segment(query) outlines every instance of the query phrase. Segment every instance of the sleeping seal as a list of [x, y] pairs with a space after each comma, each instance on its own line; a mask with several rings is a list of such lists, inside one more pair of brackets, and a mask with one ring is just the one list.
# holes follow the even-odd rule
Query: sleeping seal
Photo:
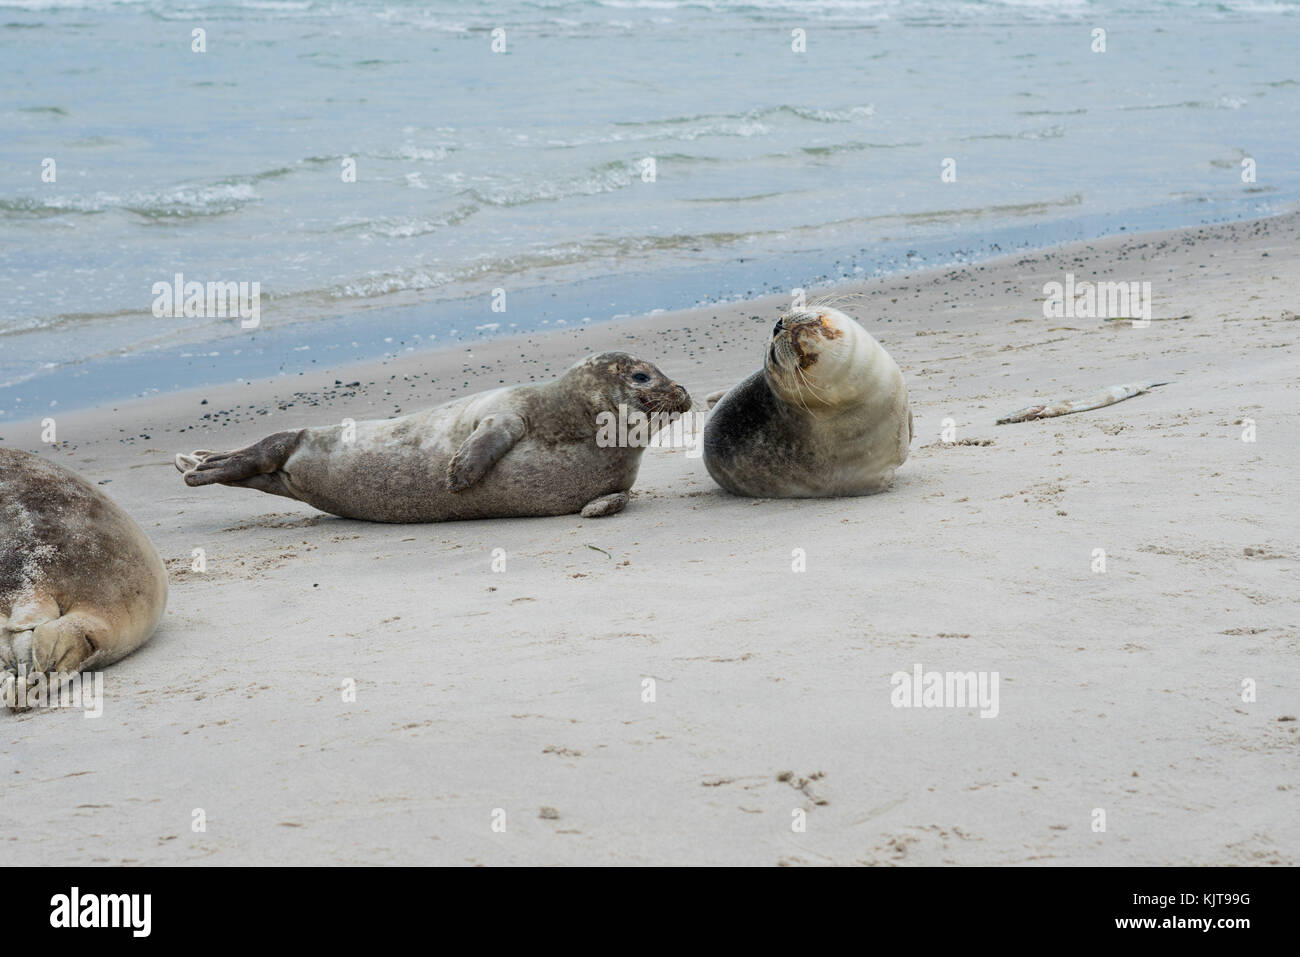
[[168, 591], [166, 573], [157, 551], [133, 519], [100, 491], [68, 469], [25, 452], [0, 448], [0, 684], [23, 679], [25, 675], [67, 675], [112, 664], [146, 642], [163, 616]]

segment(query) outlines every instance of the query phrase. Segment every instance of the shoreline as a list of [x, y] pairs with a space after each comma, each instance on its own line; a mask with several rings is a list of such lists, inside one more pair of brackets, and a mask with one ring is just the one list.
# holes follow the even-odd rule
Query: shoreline
[[[995, 264], [1011, 258], [1042, 255], [1056, 249], [1113, 242], [1180, 231], [1242, 225], [1295, 215], [1294, 203], [1286, 211], [1268, 217], [1132, 232], [1109, 217], [1093, 216], [1094, 225], [1111, 224], [1098, 238], [1061, 238], [1088, 229], [1083, 219], [1004, 227], [987, 234], [978, 251], [948, 249], [949, 241], [930, 238], [903, 244], [877, 243], [853, 253], [800, 253], [777, 264], [765, 259], [732, 258], [708, 265], [688, 264], [648, 273], [635, 271], [557, 284], [528, 285], [508, 290], [508, 312], [495, 314], [488, 309], [489, 296], [386, 304], [362, 303], [326, 318], [279, 323], [271, 313], [255, 333], [192, 338], [128, 354], [106, 354], [53, 366], [0, 389], [0, 427], [49, 413], [27, 413], [30, 407], [68, 412], [187, 392], [177, 381], [193, 377], [209, 390], [246, 380], [258, 381], [326, 370], [346, 371], [415, 354], [421, 356], [556, 333], [575, 326], [620, 325], [649, 316], [733, 309], [753, 299], [786, 296], [769, 289], [779, 274], [790, 288], [800, 284], [834, 294], [853, 292], [932, 271]], [[667, 286], [678, 299], [713, 301], [682, 308], [659, 309]], [[760, 296], [719, 296], [720, 285], [763, 287]], [[852, 278], [859, 259], [875, 264], [874, 275]], [[517, 325], [520, 331], [497, 336], [496, 328]], [[909, 266], [915, 257], [923, 264], [919, 269]]]
[[[73, 467], [134, 515], [162, 553], [172, 581], [167, 617], [151, 642], [104, 673], [104, 716], [89, 722], [76, 710], [0, 715], [0, 753], [14, 770], [0, 817], [15, 865], [75, 858], [97, 864], [681, 864], [1294, 865], [1300, 857], [1300, 793], [1292, 780], [1300, 634], [1294, 617], [1300, 519], [1282, 495], [1300, 463], [1288, 426], [1299, 410], [1300, 215], [1111, 238], [861, 283], [868, 297], [845, 305], [902, 367], [916, 420], [911, 454], [888, 493], [856, 499], [784, 501], [729, 497], [683, 449], [648, 448], [628, 510], [618, 515], [387, 526], [331, 518], [301, 503], [234, 488], [188, 489], [170, 463], [175, 452], [238, 446], [280, 429], [412, 411], [467, 391], [555, 376], [583, 353], [618, 347], [652, 360], [699, 399], [755, 369], [781, 296], [597, 324], [56, 414], [59, 447], [41, 446], [38, 419], [0, 424], [2, 440]], [[1095, 319], [1044, 319], [1042, 285], [1064, 277], [1151, 281], [1155, 320], [1146, 328]], [[978, 708], [897, 708], [890, 676], [919, 670], [1000, 675], [997, 717], [981, 719]], [[1173, 384], [1113, 406], [1045, 421], [995, 426], [995, 419], [1036, 399], [1062, 399], [1126, 381], [1171, 379]], [[793, 551], [806, 552], [808, 574], [792, 572]], [[206, 812], [207, 831], [191, 831], [194, 808]], [[206, 572], [191, 570], [194, 549], [205, 551]], [[496, 809], [506, 811], [508, 831], [492, 830]]]
[[[591, 351], [618, 348], [617, 342], [643, 335], [648, 328], [680, 322], [694, 323], [719, 317], [733, 326], [738, 317], [758, 311], [778, 309], [789, 299], [786, 294], [770, 293], [760, 297], [588, 323], [578, 323], [415, 350], [411, 349], [379, 358], [351, 360], [314, 369], [184, 388], [164, 393], [109, 401], [102, 406], [112, 410], [143, 410], [162, 399], [184, 404], [213, 395], [228, 404], [250, 387], [256, 396], [272, 396], [277, 404], [296, 398], [308, 401], [315, 396], [326, 399], [347, 392], [347, 383], [363, 380], [377, 387], [389, 365], [408, 377], [416, 368], [427, 365], [442, 373], [455, 367], [455, 352], [500, 358], [523, 347], [539, 348], [544, 355], [554, 351], [547, 346], [567, 340], [575, 345], [574, 360], [587, 342]], [[1034, 250], [1011, 252], [966, 264], [937, 265], [913, 272], [895, 273], [808, 290], [809, 299], [821, 294], [897, 298], [896, 293], [920, 288], [941, 274], [976, 272], [1004, 268], [1013, 263], [1049, 263], [1083, 253], [1122, 260], [1128, 251], [1183, 235], [1229, 236], [1270, 228], [1271, 223], [1285, 232], [1300, 216], [1300, 209], [1265, 218], [1131, 234], [1116, 234], [1096, 240], [1079, 240]], [[64, 410], [57, 407], [21, 417], [12, 414], [0, 420], [0, 442], [17, 427], [30, 427], [47, 416], [92, 415], [101, 407], [85, 406]], [[904, 325], [909, 321], [902, 309], [886, 310], [881, 317], [857, 316], [879, 339], [887, 330], [876, 331], [873, 322]], [[1026, 298], [1026, 309], [1042, 299], [1040, 287], [1018, 289]], [[550, 362], [544, 375], [529, 371], [529, 380], [557, 375], [566, 367]], [[1138, 278], [1124, 273], [1096, 278], [1122, 280]], [[1064, 272], [1044, 274], [1045, 278], [1062, 279]], [[288, 387], [295, 382], [305, 385], [306, 390]], [[405, 313], [418, 307], [400, 307]]]

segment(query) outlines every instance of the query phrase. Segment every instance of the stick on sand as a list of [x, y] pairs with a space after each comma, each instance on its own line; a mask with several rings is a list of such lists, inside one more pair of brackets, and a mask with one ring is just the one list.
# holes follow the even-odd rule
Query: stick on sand
[[1119, 402], [1143, 393], [1153, 388], [1171, 383], [1165, 382], [1142, 382], [1108, 387], [1086, 398], [1060, 400], [1053, 403], [1030, 406], [1016, 411], [997, 420], [997, 424], [1008, 424], [1064, 415], [1091, 410]]

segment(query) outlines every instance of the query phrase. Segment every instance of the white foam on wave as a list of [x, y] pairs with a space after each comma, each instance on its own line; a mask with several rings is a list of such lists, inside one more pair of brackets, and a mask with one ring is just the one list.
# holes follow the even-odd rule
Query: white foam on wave
[[373, 158], [412, 161], [429, 161], [436, 162], [446, 160], [449, 154], [448, 148], [442, 147], [420, 147], [409, 143], [392, 150], [383, 150], [370, 154]]
[[148, 217], [181, 217], [218, 215], [233, 211], [260, 198], [251, 184], [242, 182], [204, 185], [183, 185], [156, 191], [134, 191], [122, 193], [99, 191], [90, 194], [60, 193], [44, 196], [25, 196], [0, 200], [0, 212], [47, 214], [71, 213], [94, 214], [120, 210]]
[[782, 118], [789, 118], [818, 123], [846, 124], [872, 119], [875, 114], [875, 105], [859, 105], [835, 108], [821, 108], [779, 105], [738, 113], [679, 116], [637, 121], [624, 121], [602, 129], [563, 138], [551, 137], [545, 141], [548, 146], [560, 148], [576, 148], [606, 144], [649, 142], [661, 140], [688, 142], [715, 137], [755, 138], [771, 135]]
[[157, 0], [0, 0], [0, 8], [18, 9], [39, 12], [66, 10], [85, 10], [110, 9], [116, 7], [145, 7], [153, 4]]
[[466, 192], [481, 204], [499, 207], [514, 207], [536, 202], [559, 200], [577, 196], [592, 196], [617, 191], [628, 187], [638, 180], [640, 175], [633, 163], [613, 162], [575, 176], [540, 180], [515, 177], [499, 185], [491, 186], [475, 186]]

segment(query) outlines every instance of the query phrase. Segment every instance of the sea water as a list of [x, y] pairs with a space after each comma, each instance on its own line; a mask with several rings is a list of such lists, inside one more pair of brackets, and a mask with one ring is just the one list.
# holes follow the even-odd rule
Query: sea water
[[[1259, 0], [1096, 0], [504, 0], [500, 2], [265, 0], [0, 0], [0, 423], [117, 398], [476, 341], [480, 338], [780, 292], [1112, 233], [1255, 217], [1291, 209], [1300, 197], [1300, 4]], [[260, 321], [156, 308], [159, 285], [183, 281], [258, 284]]]

